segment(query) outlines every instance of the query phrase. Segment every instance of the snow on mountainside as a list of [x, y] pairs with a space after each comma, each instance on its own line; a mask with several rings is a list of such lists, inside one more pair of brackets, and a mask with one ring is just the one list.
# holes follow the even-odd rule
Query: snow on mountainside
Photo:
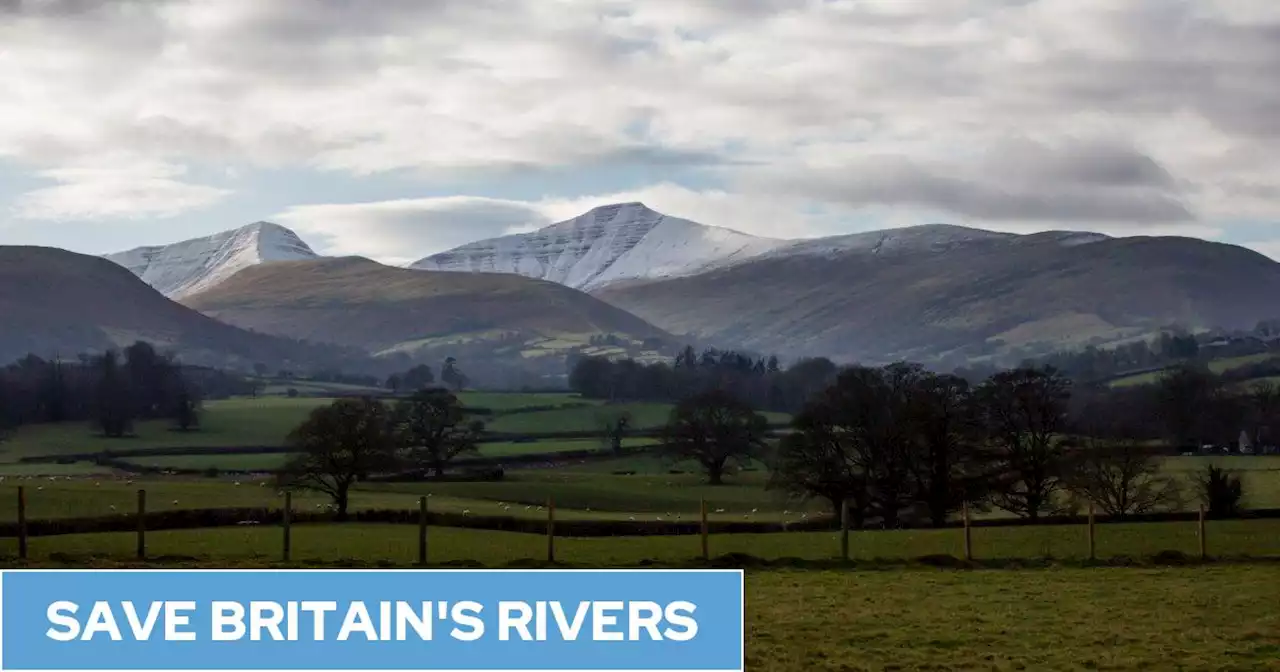
[[595, 208], [581, 216], [526, 234], [519, 234], [479, 241], [428, 257], [410, 265], [413, 269], [467, 272], [489, 272], [512, 273], [555, 282], [586, 291], [625, 281], [685, 276], [754, 257], [787, 244], [787, 241], [757, 237], [723, 228], [708, 226], [658, 213], [639, 203], [622, 203]]
[[795, 241], [768, 253], [766, 257], [799, 256], [806, 255], [827, 257], [852, 253], [864, 253], [879, 256], [907, 253], [934, 252], [944, 252], [961, 245], [977, 242], [1007, 240], [1018, 238], [1015, 234], [1002, 233], [946, 224], [922, 225]]
[[103, 256], [107, 259], [125, 267], [160, 292], [174, 300], [211, 288], [244, 268], [266, 262], [310, 259], [319, 256], [290, 229], [268, 222], [258, 222], [237, 229], [168, 245], [143, 247]]

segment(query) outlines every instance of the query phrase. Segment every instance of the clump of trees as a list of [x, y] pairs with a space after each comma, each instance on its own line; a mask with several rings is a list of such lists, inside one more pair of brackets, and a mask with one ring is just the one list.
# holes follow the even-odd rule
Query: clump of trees
[[327, 406], [317, 408], [288, 436], [288, 443], [298, 454], [279, 474], [280, 485], [313, 489], [328, 494], [340, 520], [348, 516], [350, 490], [358, 483], [376, 474], [415, 472], [442, 477], [450, 463], [458, 456], [477, 452], [477, 442], [485, 429], [481, 421], [470, 418], [455, 395], [441, 387], [419, 390], [413, 396], [390, 405], [373, 398], [340, 399]]
[[201, 399], [249, 393], [253, 386], [242, 378], [211, 369], [181, 365], [173, 356], [158, 352], [151, 344], [140, 341], [119, 351], [80, 355], [73, 360], [55, 359], [47, 360], [31, 355], [0, 369], [0, 429], [43, 423], [88, 422], [93, 432], [109, 437], [121, 437], [131, 434], [135, 422], [168, 419], [181, 431], [198, 429]]
[[783, 370], [777, 357], [755, 357], [730, 350], [707, 349], [698, 354], [692, 347], [686, 347], [671, 364], [661, 363], [644, 364], [630, 359], [615, 360], [599, 357], [576, 357], [571, 362], [569, 381], [570, 388], [586, 397], [614, 401], [662, 401], [675, 402], [700, 393], [716, 390], [732, 390], [734, 395], [758, 409], [788, 412], [799, 410], [807, 399], [827, 386], [836, 376], [839, 367], [826, 358], [804, 359]]
[[[1113, 390], [1095, 387], [1077, 390], [1064, 374], [1050, 367], [1024, 368], [997, 373], [974, 386], [954, 375], [938, 374], [907, 363], [878, 368], [851, 367], [840, 372], [834, 383], [809, 400], [794, 419], [792, 433], [783, 437], [770, 461], [770, 487], [796, 495], [826, 499], [839, 516], [845, 506], [855, 527], [875, 520], [888, 527], [925, 521], [939, 527], [962, 506], [999, 509], [1029, 520], [1076, 512], [1086, 504], [1116, 518], [1183, 509], [1190, 485], [1162, 471], [1161, 460], [1170, 454], [1163, 437], [1185, 441], [1219, 435], [1249, 407], [1257, 417], [1274, 403], [1273, 389], [1259, 388], [1251, 395], [1228, 395], [1199, 373], [1181, 371], [1169, 374], [1157, 387]], [[1214, 467], [1203, 475], [1196, 490], [1213, 516], [1238, 516], [1243, 493], [1240, 479]], [[1222, 427], [1203, 425], [1206, 416], [1230, 418]]]
[[963, 378], [928, 372], [918, 365], [898, 364], [882, 368], [854, 367], [844, 370], [830, 387], [812, 399], [794, 419], [793, 433], [783, 438], [771, 465], [770, 487], [797, 495], [827, 499], [838, 516], [847, 504], [852, 524], [859, 527], [876, 517], [886, 526], [897, 526], [905, 518], [926, 518], [939, 526], [966, 501], [974, 501], [998, 485], [1004, 489], [998, 495], [1012, 497], [1026, 487], [1017, 469], [1009, 466], [997, 472], [998, 459], [1010, 460], [1007, 446], [987, 451], [986, 438], [995, 434], [982, 426], [977, 394]]

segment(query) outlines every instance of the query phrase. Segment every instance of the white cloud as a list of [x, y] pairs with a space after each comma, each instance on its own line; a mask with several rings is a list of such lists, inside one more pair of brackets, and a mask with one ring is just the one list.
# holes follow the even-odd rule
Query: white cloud
[[[82, 0], [74, 2], [0, 4], [0, 79], [7, 90], [0, 111], [0, 154], [44, 170], [65, 170], [123, 152], [166, 165], [237, 162], [260, 166], [306, 166], [365, 175], [406, 168], [429, 178], [626, 160], [649, 166], [713, 163], [724, 193], [662, 185], [645, 190], [669, 199], [671, 213], [761, 232], [822, 230], [849, 217], [913, 218], [919, 212], [980, 225], [1201, 231], [1228, 219], [1274, 219], [1279, 212], [1280, 89], [1269, 85], [1280, 68], [1280, 16], [1273, 0], [940, 0], [929, 2], [826, 0], [385, 0], [375, 3], [237, 0], [131, 2]], [[196, 202], [214, 197], [210, 189], [159, 178], [150, 189], [167, 197], [133, 198], [136, 213], [157, 212], [155, 201]], [[32, 212], [94, 213], [84, 192], [56, 197], [79, 206], [44, 208], [49, 193], [29, 195]], [[551, 193], [537, 212], [565, 212], [593, 199], [558, 200]], [[339, 222], [325, 226], [341, 249], [358, 249]], [[401, 222], [395, 236], [409, 240], [421, 231]], [[107, 199], [107, 209], [123, 213], [130, 199]], [[390, 232], [368, 251], [394, 247]]]
[[186, 171], [181, 167], [161, 164], [115, 164], [106, 167], [98, 166], [69, 167], [42, 171], [40, 176], [60, 182], [55, 186], [45, 187], [26, 193], [18, 199], [14, 213], [17, 217], [40, 220], [94, 219], [152, 217], [170, 217], [191, 210], [209, 206], [230, 194], [229, 190], [184, 182], [179, 179]]
[[347, 204], [322, 204], [295, 206], [271, 219], [305, 235], [316, 236], [315, 247], [325, 255], [361, 255], [391, 264], [414, 261], [430, 253], [447, 249], [472, 241], [535, 228], [551, 223], [535, 205], [522, 202], [470, 197], [448, 197]]

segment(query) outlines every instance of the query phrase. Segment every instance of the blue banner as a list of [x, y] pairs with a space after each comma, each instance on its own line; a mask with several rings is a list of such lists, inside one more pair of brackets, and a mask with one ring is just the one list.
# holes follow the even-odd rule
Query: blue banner
[[743, 669], [744, 580], [740, 570], [289, 570], [7, 570], [0, 573], [0, 670], [283, 670], [578, 671], [722, 671]]

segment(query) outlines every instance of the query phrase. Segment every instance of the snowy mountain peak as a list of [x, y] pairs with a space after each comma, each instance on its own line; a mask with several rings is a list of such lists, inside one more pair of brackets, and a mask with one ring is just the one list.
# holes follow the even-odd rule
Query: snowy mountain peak
[[492, 272], [513, 273], [555, 282], [586, 291], [621, 282], [690, 275], [724, 264], [756, 256], [785, 243], [664, 215], [636, 201], [596, 207], [575, 218], [550, 225], [534, 232], [479, 241], [428, 257], [411, 265], [414, 269], [466, 272]]
[[310, 259], [318, 256], [296, 233], [285, 227], [267, 221], [260, 221], [236, 229], [168, 245], [143, 247], [103, 256], [123, 266], [165, 295], [177, 299], [208, 289], [247, 267], [265, 262]]

